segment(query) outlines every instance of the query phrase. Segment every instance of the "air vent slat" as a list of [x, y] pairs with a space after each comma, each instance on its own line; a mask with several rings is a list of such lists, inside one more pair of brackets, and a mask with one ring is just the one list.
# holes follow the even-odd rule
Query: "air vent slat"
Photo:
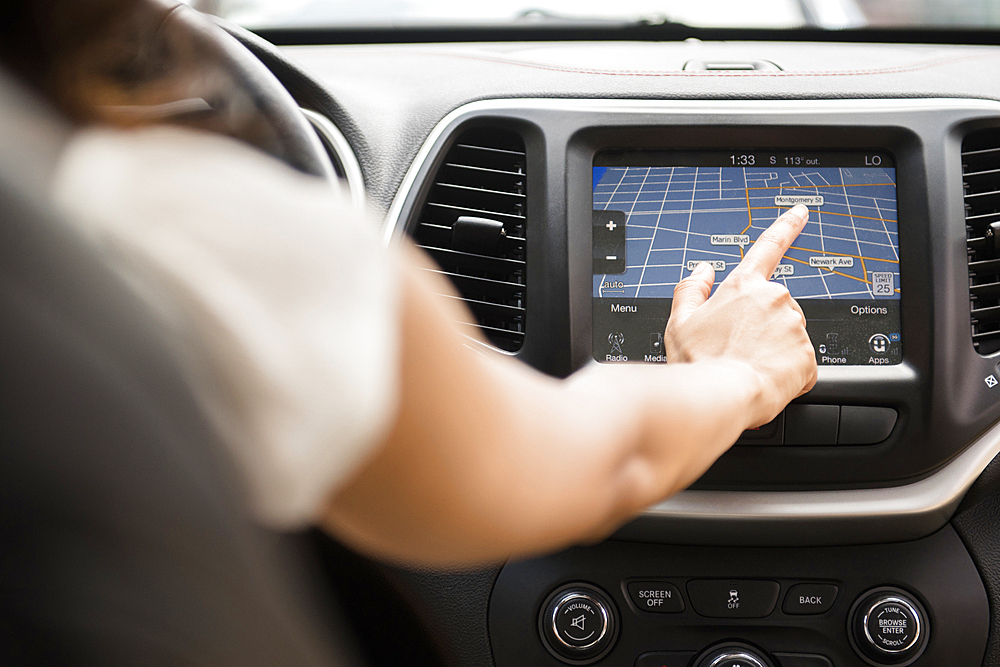
[[484, 319], [489, 318], [503, 319], [506, 318], [518, 318], [523, 317], [524, 309], [517, 306], [510, 306], [497, 303], [466, 298], [467, 297], [451, 297], [460, 299], [467, 303], [476, 315]]
[[[516, 197], [524, 200], [523, 193], [489, 189], [465, 185], [441, 182], [437, 184], [439, 187], [448, 188], [452, 188], [471, 192], [478, 196], [488, 196], [497, 195], [509, 197]], [[992, 195], [997, 193], [988, 193]]]
[[429, 246], [419, 245], [443, 265], [457, 265], [485, 271], [500, 272], [516, 271], [523, 269], [525, 262], [520, 260], [509, 259], [456, 251]]
[[[989, 274], [995, 274], [1000, 272], [1000, 258], [992, 259], [980, 261], [971, 261], [969, 264], [970, 271], [976, 275]], [[985, 248], [980, 252], [973, 251], [978, 255], [986, 254], [989, 251]]]
[[970, 321], [973, 344], [980, 354], [987, 355], [1000, 351], [1000, 250], [991, 225], [1000, 220], [1000, 128], [991, 128], [969, 133], [963, 142], [962, 151], [963, 181], [967, 231], [967, 247], [970, 293]]
[[497, 338], [514, 343], [519, 347], [521, 342], [523, 341], [524, 333], [520, 331], [516, 331], [494, 327], [480, 323], [477, 325], [479, 329], [486, 333], [495, 344]]
[[504, 175], [514, 177], [523, 177], [523, 173], [489, 168], [465, 164], [448, 163], [444, 166], [451, 168], [461, 170], [466, 170], [474, 172], [482, 172], [490, 174]]
[[1000, 147], [991, 148], [979, 150], [964, 150], [964, 147], [962, 152], [962, 156], [965, 157], [976, 155], [993, 154], [1000, 154]]
[[442, 271], [434, 271], [434, 272], [445, 276], [461, 287], [465, 287], [469, 289], [494, 290], [508, 292], [511, 290], [522, 289], [524, 285], [520, 284], [474, 276], [470, 276]]
[[991, 213], [975, 215], [967, 215], [966, 220], [967, 224], [976, 229], [984, 228], [993, 222], [1000, 220], [1000, 212], [995, 213]]
[[985, 237], [971, 237], [967, 239], [967, 248], [974, 251], [985, 250], [987, 241]]
[[996, 297], [1000, 297], [1000, 281], [971, 286], [970, 291], [973, 296], [979, 298]]
[[[523, 139], [515, 133], [494, 127], [479, 127], [463, 132], [445, 156], [442, 166], [435, 176], [412, 233], [417, 244], [439, 264], [439, 272], [452, 281], [492, 344], [506, 351], [518, 351], [523, 344], [526, 315], [526, 182], [526, 153]], [[503, 230], [488, 244], [470, 243], [464, 225], [460, 236], [452, 229], [455, 223], [462, 215], [482, 219], [483, 225], [502, 224]]]
[[451, 203], [441, 202], [428, 202], [427, 207], [436, 207], [462, 213], [467, 213], [480, 214], [485, 213], [490, 215], [497, 216], [513, 220], [523, 221], [526, 217], [521, 214], [516, 214], [465, 207], [461, 206], [457, 206]]
[[1000, 328], [994, 328], [984, 332], [978, 332], [974, 331], [973, 338], [974, 343], [982, 344], [984, 342], [988, 342], [999, 335], [1000, 335]]
[[986, 308], [973, 308], [971, 311], [973, 319], [981, 323], [991, 321], [1000, 321], [1000, 306], [994, 306]]
[[[452, 227], [421, 221], [419, 225], [419, 233], [426, 246], [438, 248], [447, 246], [452, 243]], [[502, 248], [506, 256], [511, 256], [523, 251], [525, 239], [521, 237], [508, 235], [502, 241]]]
[[966, 200], [985, 197], [995, 197], [1000, 195], [1000, 190], [991, 190], [983, 192], [977, 192], [964, 195]]
[[456, 145], [456, 149], [462, 149], [492, 153], [497, 154], [503, 154], [515, 157], [519, 157], [523, 159], [526, 153], [522, 150], [512, 150], [488, 146], [465, 143], [460, 143]]

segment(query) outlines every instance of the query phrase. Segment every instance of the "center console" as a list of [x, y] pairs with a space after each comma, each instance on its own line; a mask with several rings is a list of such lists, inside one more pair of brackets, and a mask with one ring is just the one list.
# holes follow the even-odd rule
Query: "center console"
[[[476, 228], [474, 243], [442, 214], [432, 220], [420, 217], [432, 189], [452, 186], [437, 175], [457, 168], [447, 157], [468, 128], [516, 134], [524, 143], [502, 149], [524, 160], [502, 171], [518, 185], [502, 196], [519, 201], [503, 215], [525, 220], [517, 235], [519, 256], [500, 258], [523, 275], [517, 303], [486, 307], [478, 297], [469, 298], [473, 311], [518, 311], [524, 340], [515, 355], [551, 375], [565, 376], [587, 364], [665, 363], [663, 335], [675, 285], [706, 261], [722, 282], [781, 211], [800, 203], [810, 210], [807, 228], [769, 274], [802, 305], [819, 367], [819, 383], [770, 423], [748, 432], [689, 490], [650, 509], [603, 544], [503, 567], [489, 601], [489, 630], [496, 667], [604, 664], [641, 667], [804, 667], [981, 664], [989, 630], [989, 602], [975, 563], [948, 522], [966, 491], [1000, 450], [1000, 372], [996, 358], [977, 352], [970, 327], [970, 247], [998, 244], [967, 231], [962, 142], [971, 132], [1000, 125], [1000, 104], [971, 100], [712, 101], [512, 100], [474, 103], [451, 113], [428, 140], [391, 211], [389, 236], [423, 226], [442, 240], [461, 242], [485, 273], [455, 275], [458, 286], [491, 279], [485, 256], [511, 246], [504, 221], [463, 202], [462, 230]], [[614, 410], [618, 398], [609, 390], [606, 409]]]
[[782, 549], [745, 547], [705, 548], [614, 542], [505, 567], [497, 580], [490, 603], [490, 630], [497, 667], [514, 667], [598, 664], [635, 667], [870, 667], [910, 665], [980, 665], [989, 631], [989, 602], [975, 566], [955, 532], [948, 527], [927, 538], [906, 544]]

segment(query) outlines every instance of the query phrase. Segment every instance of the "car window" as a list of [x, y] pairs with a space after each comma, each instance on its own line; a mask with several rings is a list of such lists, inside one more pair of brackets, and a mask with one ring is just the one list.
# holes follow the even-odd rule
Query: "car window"
[[1000, 25], [1000, 0], [705, 0], [698, 2], [683, 0], [504, 0], [484, 0], [477, 2], [462, 0], [253, 0], [187, 0], [200, 10], [219, 15], [251, 28], [298, 27], [451, 25], [533, 23], [548, 21], [637, 21], [653, 23], [674, 22], [701, 27], [764, 28], [793, 28], [807, 26], [835, 29], [871, 26], [894, 27], [991, 27]]

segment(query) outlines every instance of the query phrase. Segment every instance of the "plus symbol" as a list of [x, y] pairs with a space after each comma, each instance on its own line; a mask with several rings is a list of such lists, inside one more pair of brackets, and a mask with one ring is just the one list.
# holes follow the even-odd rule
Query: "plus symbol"
[[613, 232], [614, 230], [617, 226], [615, 222], [613, 221], [609, 221], [606, 226], [608, 230]]

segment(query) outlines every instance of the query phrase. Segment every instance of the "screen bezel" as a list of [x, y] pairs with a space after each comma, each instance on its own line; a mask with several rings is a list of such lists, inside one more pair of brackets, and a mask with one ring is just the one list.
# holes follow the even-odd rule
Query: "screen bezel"
[[[898, 170], [895, 157], [891, 151], [878, 148], [843, 150], [815, 149], [807, 147], [790, 150], [778, 150], [758, 148], [688, 150], [614, 149], [599, 150], [593, 158], [592, 170], [604, 167], [643, 168], [648, 167], [729, 168], [875, 168], [892, 168], [894, 175], [893, 189], [896, 196], [896, 254], [900, 253], [898, 177]], [[820, 365], [862, 367], [900, 365], [903, 357], [898, 349], [906, 344], [901, 335], [897, 343], [890, 345], [891, 357], [877, 357], [885, 363], [836, 363], [833, 355], [826, 357], [814, 325], [811, 333], [816, 339], [817, 359]], [[901, 287], [899, 299], [852, 299], [865, 302], [892, 301], [896, 312], [887, 326], [894, 332], [900, 332], [902, 323]], [[671, 301], [669, 297], [621, 297], [622, 304], [636, 304], [641, 312], [658, 300]], [[596, 338], [592, 342], [592, 354], [597, 363], [622, 363], [603, 353], [604, 349]], [[632, 356], [627, 363], [662, 363], [667, 360], [663, 355], [640, 357], [630, 352]], [[593, 295], [591, 321], [592, 328], [599, 310], [610, 298]], [[619, 320], [624, 328], [630, 316], [616, 316], [612, 314], [611, 319]], [[853, 320], [845, 315], [835, 318], [850, 327]], [[859, 354], [856, 349], [852, 356], [855, 360], [867, 356], [875, 359], [877, 355]], [[591, 189], [591, 208], [594, 208], [595, 184]], [[808, 299], [803, 301], [826, 303], [826, 299]], [[639, 320], [654, 320], [658, 317], [639, 317]], [[823, 364], [822, 358], [830, 359], [833, 363]], [[902, 284], [902, 266], [898, 280]], [[716, 285], [724, 278], [719, 276]], [[829, 320], [821, 316], [819, 320]]]

